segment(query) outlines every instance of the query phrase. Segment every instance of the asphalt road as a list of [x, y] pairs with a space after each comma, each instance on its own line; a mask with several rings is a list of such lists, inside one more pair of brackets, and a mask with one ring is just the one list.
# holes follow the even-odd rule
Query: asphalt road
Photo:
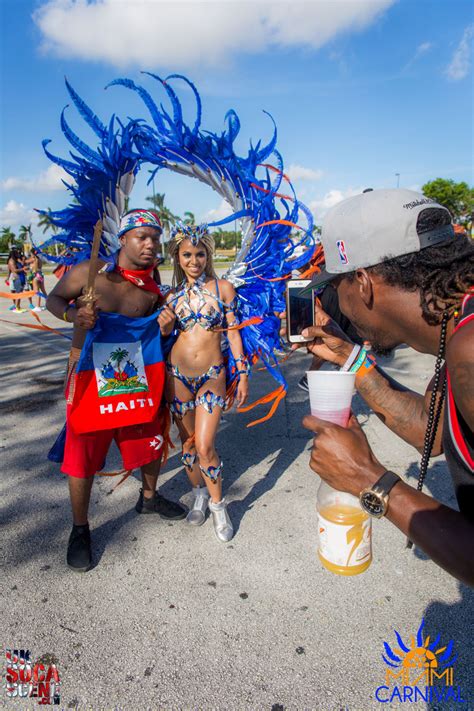
[[[474, 708], [474, 703], [379, 703], [373, 694], [385, 682], [384, 641], [397, 648], [396, 629], [407, 642], [425, 618], [425, 634], [440, 635], [440, 647], [453, 640], [458, 658], [454, 666], [454, 682], [466, 697], [473, 686], [472, 645], [473, 593], [437, 567], [420, 551], [407, 551], [404, 536], [387, 521], [374, 522], [374, 561], [366, 573], [350, 579], [323, 570], [316, 556], [317, 528], [315, 506], [318, 478], [308, 467], [309, 434], [300, 425], [309, 403], [296, 383], [308, 364], [307, 355], [295, 354], [284, 367], [290, 393], [270, 423], [246, 430], [252, 415], [226, 414], [216, 444], [225, 464], [224, 484], [237, 534], [227, 545], [216, 540], [210, 519], [199, 529], [134, 513], [140, 482], [132, 477], [111, 495], [111, 480], [97, 478], [90, 507], [95, 567], [86, 575], [73, 574], [65, 565], [65, 548], [71, 523], [66, 480], [45, 456], [64, 420], [64, 405], [61, 388], [68, 343], [61, 337], [0, 322], [2, 539], [2, 647], [29, 649], [33, 658], [55, 657], [61, 677], [61, 708], [94, 709], [198, 709], [226, 711], [267, 710], [364, 710], [380, 708]], [[355, 409], [379, 460], [415, 483], [419, 459], [417, 452], [394, 436], [356, 398]], [[401, 347], [387, 365], [392, 376], [422, 392], [433, 370], [433, 359]], [[168, 496], [189, 503], [189, 486], [175, 448], [160, 477], [160, 491]], [[432, 461], [425, 489], [449, 505], [455, 504], [443, 456]], [[257, 398], [274, 386], [267, 375], [256, 372], [251, 381], [251, 398]], [[30, 313], [14, 317], [1, 299], [0, 318], [34, 324]], [[1, 688], [0, 706], [10, 708], [34, 708], [29, 703], [8, 699]], [[47, 314], [43, 320], [67, 333], [67, 328]], [[108, 459], [108, 469], [119, 464], [115, 450]]]

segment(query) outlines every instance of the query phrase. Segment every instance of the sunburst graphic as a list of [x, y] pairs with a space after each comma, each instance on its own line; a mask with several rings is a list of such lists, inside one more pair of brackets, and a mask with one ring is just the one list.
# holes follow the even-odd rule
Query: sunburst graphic
[[399, 646], [393, 648], [386, 642], [384, 642], [385, 654], [382, 654], [383, 661], [389, 666], [393, 668], [420, 669], [445, 669], [448, 665], [452, 666], [457, 659], [457, 655], [452, 655], [454, 642], [452, 640], [445, 646], [437, 647], [440, 643], [440, 635], [438, 634], [435, 640], [431, 641], [430, 635], [424, 638], [423, 634], [423, 630], [425, 622], [423, 619], [417, 632], [416, 639], [413, 635], [410, 639], [410, 646], [406, 645], [398, 632], [394, 630], [397, 641]]

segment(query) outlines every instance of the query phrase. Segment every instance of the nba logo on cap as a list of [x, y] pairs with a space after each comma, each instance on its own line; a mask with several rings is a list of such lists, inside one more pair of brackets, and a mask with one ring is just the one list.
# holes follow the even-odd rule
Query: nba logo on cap
[[336, 242], [338, 250], [340, 262], [343, 264], [348, 264], [348, 259], [346, 254], [345, 245], [343, 240], [339, 240]]

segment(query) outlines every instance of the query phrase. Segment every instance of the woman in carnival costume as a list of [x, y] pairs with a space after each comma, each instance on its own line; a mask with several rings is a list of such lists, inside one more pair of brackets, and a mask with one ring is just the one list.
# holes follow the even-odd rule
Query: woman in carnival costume
[[222, 463], [215, 449], [215, 440], [222, 412], [233, 398], [226, 394], [226, 368], [221, 344], [223, 331], [226, 332], [233, 359], [237, 366], [236, 401], [239, 407], [247, 400], [249, 365], [243, 349], [241, 337], [238, 331], [236, 309], [237, 301], [235, 289], [229, 281], [217, 278], [213, 265], [214, 240], [205, 225], [194, 227], [178, 224], [172, 233], [168, 251], [174, 263], [173, 288], [167, 298], [168, 329], [161, 331], [165, 336], [173, 323], [179, 334], [168, 357], [166, 390], [169, 407], [179, 431], [183, 449], [182, 460], [193, 488], [193, 505], [187, 517], [188, 524], [199, 526], [205, 522], [207, 506], [211, 510], [216, 537], [227, 543], [233, 536], [233, 528], [222, 493]]
[[30, 251], [30, 256], [26, 261], [29, 268], [29, 273], [27, 276], [28, 286], [34, 291], [37, 298], [37, 304], [34, 308], [30, 298], [30, 308], [35, 311], [42, 311], [46, 308], [41, 306], [41, 297], [46, 298], [47, 296], [45, 285], [44, 275], [42, 271], [42, 260], [38, 249], [34, 247]]

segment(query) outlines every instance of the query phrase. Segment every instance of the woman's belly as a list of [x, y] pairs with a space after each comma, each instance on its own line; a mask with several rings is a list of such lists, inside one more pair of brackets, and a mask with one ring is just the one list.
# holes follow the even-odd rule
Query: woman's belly
[[169, 359], [172, 364], [179, 367], [180, 371], [189, 376], [196, 376], [201, 374], [208, 370], [211, 365], [217, 365], [222, 362], [221, 341], [221, 334], [209, 332], [196, 325], [191, 331], [185, 332], [180, 334], [170, 353]]

